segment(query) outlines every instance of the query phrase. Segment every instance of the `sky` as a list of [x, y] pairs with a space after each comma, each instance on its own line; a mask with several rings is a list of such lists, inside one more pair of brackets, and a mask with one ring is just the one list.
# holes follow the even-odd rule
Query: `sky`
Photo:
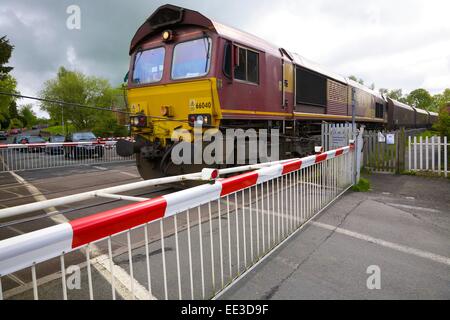
[[[245, 1], [239, 0], [173, 0], [169, 3], [198, 11], [212, 19], [256, 35], [274, 44], [299, 54], [345, 76], [354, 75], [364, 80], [367, 85], [374, 83], [377, 88], [402, 89], [406, 93], [418, 88], [425, 88], [433, 94], [439, 93], [450, 86], [450, 24], [448, 20], [450, 0], [313, 0], [249, 0]], [[158, 6], [169, 2], [156, 0], [0, 0], [0, 36], [6, 35], [15, 47], [9, 65], [15, 68], [12, 73], [17, 80], [19, 91], [25, 95], [37, 96], [45, 81], [55, 77], [60, 66], [108, 79], [113, 86], [121, 83], [127, 71], [129, 62], [128, 50], [130, 42], [136, 30]], [[66, 12], [69, 5], [77, 5], [81, 11], [80, 29], [68, 29], [66, 23], [70, 15]], [[36, 103], [34, 109], [40, 117], [45, 115]], [[26, 104], [32, 101], [21, 99], [18, 104]]]

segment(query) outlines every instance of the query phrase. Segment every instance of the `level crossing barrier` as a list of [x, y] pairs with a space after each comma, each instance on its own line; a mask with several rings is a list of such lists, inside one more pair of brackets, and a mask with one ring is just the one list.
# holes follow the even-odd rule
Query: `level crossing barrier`
[[88, 142], [39, 143], [21, 144], [0, 144], [0, 172], [5, 171], [18, 171], [61, 167], [81, 165], [87, 165], [128, 161], [135, 160], [134, 156], [126, 157], [119, 156], [116, 151], [116, 145], [117, 141], [99, 140], [100, 141]]
[[[225, 178], [220, 178], [198, 186], [150, 199], [127, 197], [132, 204], [94, 214], [85, 213], [85, 217], [0, 241], [0, 298], [5, 299], [197, 299], [216, 298], [318, 214], [352, 185], [355, 165], [354, 146], [350, 145], [303, 158], [245, 167], [241, 170], [258, 169]], [[23, 285], [14, 287], [11, 280], [18, 277], [30, 280]], [[208, 178], [213, 179], [218, 173], [210, 169]], [[192, 176], [198, 177], [204, 173]]]

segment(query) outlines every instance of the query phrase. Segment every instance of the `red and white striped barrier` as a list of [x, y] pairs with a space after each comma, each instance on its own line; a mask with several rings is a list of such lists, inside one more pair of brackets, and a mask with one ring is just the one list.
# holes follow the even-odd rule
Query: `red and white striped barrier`
[[113, 145], [117, 142], [115, 141], [95, 141], [91, 142], [85, 141], [87, 142], [62, 142], [52, 143], [48, 142], [44, 143], [40, 143], [20, 144], [0, 144], [0, 149], [9, 149], [26, 148], [47, 147], [62, 147], [67, 146], [67, 147], [71, 146], [90, 145]]
[[207, 184], [114, 209], [81, 218], [65, 223], [0, 241], [0, 276], [11, 273], [71, 251], [87, 244], [155, 220], [172, 216], [176, 214], [218, 199], [222, 197], [261, 183], [277, 178], [281, 176], [348, 153], [354, 146], [349, 146], [303, 158], [276, 164], [250, 172], [227, 178], [218, 180], [213, 184]]

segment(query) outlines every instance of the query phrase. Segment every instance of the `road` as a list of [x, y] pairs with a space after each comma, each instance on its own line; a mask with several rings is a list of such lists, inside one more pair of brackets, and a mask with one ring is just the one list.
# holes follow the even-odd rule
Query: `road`
[[[373, 189], [367, 193], [350, 192], [338, 200], [305, 228], [255, 268], [221, 296], [221, 299], [441, 299], [450, 300], [450, 183], [449, 179], [373, 174], [370, 178]], [[380, 288], [369, 289], [367, 284], [369, 277], [379, 270]]]

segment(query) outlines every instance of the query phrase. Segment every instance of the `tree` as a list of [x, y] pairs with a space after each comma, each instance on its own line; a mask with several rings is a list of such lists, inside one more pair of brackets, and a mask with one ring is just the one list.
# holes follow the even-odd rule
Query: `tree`
[[8, 63], [8, 62], [12, 54], [13, 48], [15, 47], [10, 44], [8, 39], [4, 36], [0, 38], [0, 80], [3, 80], [9, 73], [13, 68], [4, 65]]
[[[61, 101], [91, 106], [98, 106], [105, 107], [111, 105], [113, 90], [107, 80], [100, 78], [91, 76], [87, 76], [77, 71], [70, 71], [61, 66], [58, 72], [56, 78], [46, 81], [43, 89], [40, 94], [41, 98]], [[98, 121], [107, 116], [110, 112], [74, 106], [62, 105], [56, 103], [42, 102], [41, 109], [48, 112], [52, 120], [60, 122], [63, 116], [65, 121], [69, 120], [77, 130], [88, 129], [92, 129]]]
[[[4, 36], [0, 38], [0, 91], [6, 93], [18, 93], [16, 90], [16, 80], [8, 73], [14, 68], [7, 66], [5, 66], [8, 62], [11, 56], [14, 47], [10, 44], [8, 39]], [[1, 121], [3, 126], [5, 123], [9, 123], [11, 117], [9, 113], [9, 108], [10, 104], [14, 102], [16, 98], [11, 96], [5, 95], [0, 95], [0, 123]]]
[[450, 88], [448, 88], [444, 90], [442, 94], [437, 94], [432, 97], [432, 101], [431, 106], [429, 110], [436, 112], [439, 112], [441, 108], [441, 107], [445, 106], [449, 101], [450, 103]]
[[394, 89], [390, 90], [385, 88], [380, 88], [379, 90], [380, 94], [382, 94], [387, 97], [391, 98], [391, 99], [406, 103], [406, 101], [402, 93], [402, 89]]
[[23, 128], [23, 124], [21, 120], [17, 118], [12, 118], [9, 125], [10, 128]]
[[407, 104], [412, 106], [415, 107], [427, 110], [431, 107], [433, 101], [432, 97], [428, 91], [424, 89], [420, 88], [415, 90], [414, 90], [409, 93], [406, 98]]
[[21, 119], [24, 126], [25, 127], [30, 127], [36, 124], [37, 122], [37, 118], [33, 110], [32, 111], [32, 106], [33, 105], [29, 104], [21, 107], [19, 114], [19, 118]]
[[443, 104], [440, 109], [439, 113], [438, 122], [433, 125], [433, 129], [437, 131], [443, 136], [447, 136], [448, 139], [450, 139], [450, 116], [449, 111], [446, 104]]
[[351, 74], [348, 78], [352, 80], [361, 84], [362, 85], [364, 85], [364, 80], [360, 78], [355, 77], [357, 76], [352, 75]]

